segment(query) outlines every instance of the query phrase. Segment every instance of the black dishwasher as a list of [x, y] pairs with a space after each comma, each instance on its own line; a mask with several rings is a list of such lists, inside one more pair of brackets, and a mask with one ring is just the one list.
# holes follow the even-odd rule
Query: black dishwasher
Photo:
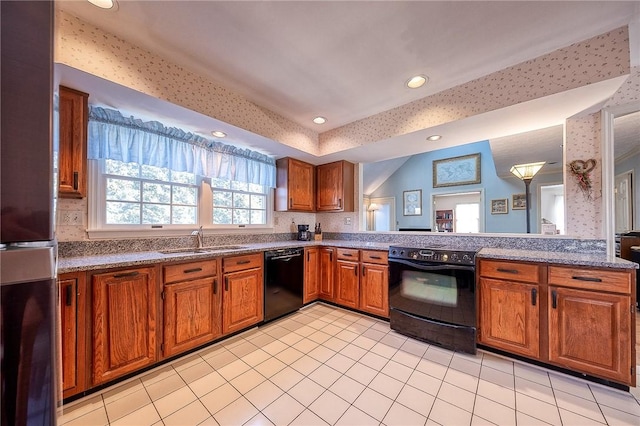
[[269, 321], [298, 310], [303, 304], [304, 258], [304, 252], [303, 248], [288, 248], [265, 252], [264, 297], [264, 320]]

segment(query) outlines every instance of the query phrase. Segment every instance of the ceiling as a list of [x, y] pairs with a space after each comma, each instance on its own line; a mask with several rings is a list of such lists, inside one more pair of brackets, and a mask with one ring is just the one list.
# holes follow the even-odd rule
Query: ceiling
[[[247, 99], [316, 132], [320, 133], [439, 92], [482, 76], [628, 24], [640, 14], [640, 1], [503, 1], [499, 2], [467, 1], [137, 1], [119, 0], [116, 10], [104, 11], [84, 1], [56, 1], [56, 5], [64, 11], [242, 94]], [[514, 108], [513, 115], [528, 116], [529, 121], [505, 126], [506, 110], [458, 121], [456, 125], [435, 129], [454, 134], [443, 146], [505, 136], [557, 125], [563, 120], [538, 119], [531, 103], [526, 104], [527, 115]], [[318, 158], [255, 135], [244, 135], [233, 141], [275, 156], [293, 155], [316, 164], [340, 158], [365, 162], [410, 155], [425, 148], [406, 143], [406, 152], [398, 152], [395, 140], [380, 141], [363, 148]], [[122, 96], [117, 99], [107, 83], [89, 79], [81, 89], [90, 91], [92, 100], [142, 114], [152, 113], [159, 119], [166, 117], [176, 121], [176, 107], [165, 103]], [[563, 119], [603, 100], [612, 87], [592, 85], [585, 91], [576, 91], [570, 100], [561, 99]], [[403, 83], [414, 74], [428, 75], [429, 83], [418, 89], [407, 89]], [[177, 111], [184, 114], [183, 122], [202, 127], [212, 119], [187, 111]], [[557, 100], [537, 103], [539, 116], [549, 116], [557, 108]], [[310, 120], [318, 114], [329, 119], [325, 125], [316, 125]]]

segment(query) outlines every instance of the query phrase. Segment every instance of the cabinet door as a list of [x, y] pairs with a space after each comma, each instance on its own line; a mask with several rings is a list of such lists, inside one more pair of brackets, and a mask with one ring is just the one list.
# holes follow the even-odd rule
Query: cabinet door
[[320, 249], [319, 291], [321, 298], [330, 301], [334, 301], [334, 248], [324, 247]]
[[223, 333], [226, 334], [240, 330], [253, 325], [263, 320], [263, 280], [262, 269], [252, 269], [224, 274], [223, 311]]
[[313, 212], [315, 209], [315, 167], [311, 164], [290, 158], [281, 158], [276, 161], [276, 176], [275, 211], [300, 211]]
[[66, 398], [86, 389], [85, 339], [86, 332], [84, 328], [85, 320], [85, 273], [61, 275], [58, 281], [58, 287], [60, 314], [61, 351], [62, 361], [62, 381], [63, 397]]
[[61, 197], [82, 198], [86, 196], [86, 154], [88, 115], [88, 94], [60, 86], [59, 92], [59, 139], [58, 192]]
[[539, 334], [539, 285], [529, 284], [500, 280], [480, 278], [480, 334], [479, 341], [484, 344], [513, 353], [535, 358], [539, 357], [540, 353]]
[[320, 269], [319, 264], [319, 247], [310, 247], [305, 249], [304, 283], [304, 292], [303, 303], [308, 303], [318, 298], [319, 294], [319, 273]]
[[92, 281], [93, 378], [92, 385], [100, 384], [154, 363], [157, 359], [157, 307], [159, 295], [155, 268], [141, 268], [139, 269], [94, 275]]
[[549, 287], [549, 360], [555, 364], [599, 377], [605, 378], [628, 384], [632, 383], [631, 363], [636, 361], [631, 359], [631, 298], [627, 296], [557, 287]]
[[384, 317], [389, 317], [388, 296], [388, 266], [382, 265], [362, 263], [362, 268], [360, 298], [360, 310]]
[[339, 161], [337, 162], [321, 165], [316, 168], [317, 176], [316, 207], [317, 211], [338, 211], [351, 212], [354, 208], [353, 198], [354, 194], [354, 165], [345, 161]]
[[358, 309], [359, 303], [359, 263], [340, 260], [336, 261], [336, 283], [335, 302], [345, 306]]
[[220, 291], [216, 277], [207, 277], [168, 285], [164, 286], [164, 336], [163, 355], [167, 357], [201, 345], [213, 340], [222, 334], [220, 307]]

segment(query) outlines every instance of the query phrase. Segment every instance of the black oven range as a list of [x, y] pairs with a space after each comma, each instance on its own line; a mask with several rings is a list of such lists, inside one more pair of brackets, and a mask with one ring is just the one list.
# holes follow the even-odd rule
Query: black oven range
[[390, 325], [393, 330], [406, 335], [453, 350], [476, 354], [476, 328], [475, 257], [477, 250], [440, 247], [415, 248], [392, 246], [389, 249], [389, 291]]

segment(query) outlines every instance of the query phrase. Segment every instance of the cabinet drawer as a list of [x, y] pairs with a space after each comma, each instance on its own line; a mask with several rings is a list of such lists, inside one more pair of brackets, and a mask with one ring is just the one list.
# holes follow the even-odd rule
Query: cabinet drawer
[[361, 262], [370, 263], [380, 264], [384, 264], [384, 265], [388, 264], [388, 252], [384, 251], [361, 250]]
[[577, 268], [553, 266], [548, 267], [548, 284], [553, 285], [583, 289], [611, 292], [626, 294], [630, 294], [632, 285], [631, 277], [631, 273], [626, 271], [615, 271], [600, 269]]
[[164, 284], [168, 283], [194, 279], [209, 276], [215, 276], [217, 272], [217, 260], [208, 260], [206, 261], [202, 261], [171, 265], [164, 266]]
[[337, 254], [337, 259], [342, 260], [359, 261], [359, 251], [360, 250], [356, 249], [336, 248]]
[[485, 277], [525, 282], [538, 283], [540, 266], [535, 264], [520, 263], [514, 262], [486, 260], [480, 260], [480, 276]]
[[257, 254], [252, 254], [229, 257], [223, 259], [223, 272], [225, 273], [248, 269], [260, 267], [262, 266], [263, 258], [263, 253]]

